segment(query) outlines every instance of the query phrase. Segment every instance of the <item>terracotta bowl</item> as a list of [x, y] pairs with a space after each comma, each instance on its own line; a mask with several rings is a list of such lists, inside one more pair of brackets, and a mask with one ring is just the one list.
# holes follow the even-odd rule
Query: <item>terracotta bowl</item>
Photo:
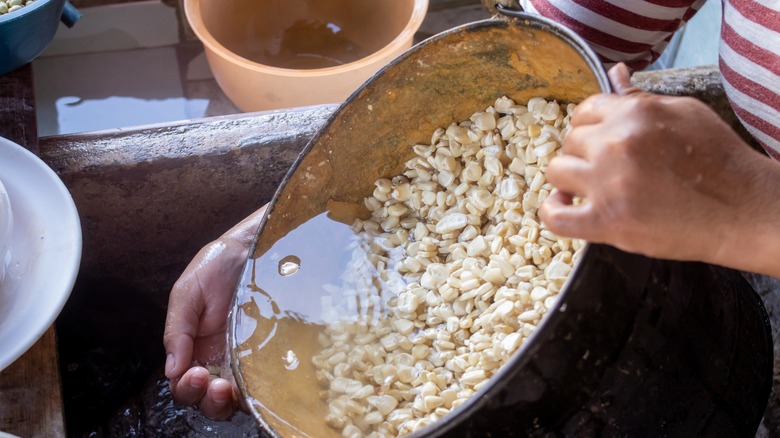
[[[320, 399], [311, 356], [319, 352], [321, 282], [343, 271], [341, 248], [354, 218], [366, 214], [361, 201], [372, 192], [375, 179], [398, 174], [412, 154], [410, 144], [429, 143], [432, 130], [465, 119], [504, 94], [522, 103], [535, 95], [564, 102], [578, 102], [595, 93], [611, 91], [605, 73], [595, 56], [576, 35], [556, 24], [534, 16], [519, 15], [516, 19], [493, 19], [462, 26], [424, 41], [384, 68], [345, 102], [306, 147], [271, 201], [237, 290], [230, 319], [229, 344], [233, 373], [245, 403], [264, 431], [273, 436], [338, 437], [339, 433], [325, 424], [326, 404]], [[558, 299], [531, 337], [489, 383], [459, 408], [414, 436], [753, 436], [765, 409], [771, 384], [773, 355], [769, 323], [761, 301], [739, 273], [704, 264], [665, 261], [624, 253], [611, 247], [588, 244]], [[286, 260], [319, 281], [307, 283], [305, 275], [283, 275]]]
[[[230, 100], [243, 111], [255, 111], [342, 102], [374, 73], [410, 47], [427, 11], [428, 0], [403, 0], [341, 1], [333, 0], [313, 1], [303, 0], [281, 1], [230, 0], [220, 1], [184, 0], [184, 6], [188, 22], [204, 46], [208, 62], [216, 81]], [[320, 39], [325, 44], [350, 46], [332, 49], [328, 54], [333, 56], [333, 49], [345, 58], [335, 60], [334, 64], [360, 56], [351, 62], [322, 68], [301, 68], [288, 61], [284, 63], [273, 56], [285, 50], [310, 50]], [[284, 32], [296, 29], [301, 40], [288, 40], [289, 34]]]

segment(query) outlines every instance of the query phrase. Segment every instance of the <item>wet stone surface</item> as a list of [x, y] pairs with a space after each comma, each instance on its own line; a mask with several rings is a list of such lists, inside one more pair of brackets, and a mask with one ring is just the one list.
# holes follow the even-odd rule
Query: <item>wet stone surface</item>
[[111, 436], [136, 437], [251, 437], [264, 436], [252, 418], [244, 413], [238, 413], [228, 421], [213, 421], [203, 416], [197, 409], [178, 405], [173, 401], [167, 380], [161, 369], [151, 376], [141, 395], [133, 399], [117, 411], [111, 419], [106, 432]]

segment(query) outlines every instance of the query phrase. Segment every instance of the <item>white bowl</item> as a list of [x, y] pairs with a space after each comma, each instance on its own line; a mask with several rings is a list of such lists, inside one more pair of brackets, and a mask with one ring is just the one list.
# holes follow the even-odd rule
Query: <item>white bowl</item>
[[0, 179], [0, 288], [3, 282], [6, 266], [9, 261], [10, 263], [10, 255], [9, 246], [13, 228], [13, 218], [9, 199], [5, 187]]
[[80, 263], [82, 246], [80, 221], [75, 205], [67, 189], [54, 171], [35, 155], [19, 145], [0, 137], [0, 179], [5, 187], [11, 207], [13, 229], [7, 241], [9, 256], [5, 266], [5, 277], [0, 284], [0, 370], [4, 369], [30, 348], [54, 322], [62, 309], [73, 288]]

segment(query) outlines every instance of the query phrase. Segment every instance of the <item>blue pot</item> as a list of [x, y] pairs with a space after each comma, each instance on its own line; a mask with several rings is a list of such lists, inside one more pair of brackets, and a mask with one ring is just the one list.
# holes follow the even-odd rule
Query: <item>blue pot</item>
[[45, 49], [54, 37], [60, 21], [71, 28], [82, 15], [66, 0], [36, 0], [35, 2], [17, 11], [0, 16], [0, 74], [8, 73], [32, 61]]

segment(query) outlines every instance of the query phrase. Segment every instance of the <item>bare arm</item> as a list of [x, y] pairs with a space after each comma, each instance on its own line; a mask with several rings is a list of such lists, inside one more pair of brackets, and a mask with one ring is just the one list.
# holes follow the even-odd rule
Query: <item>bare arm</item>
[[198, 406], [205, 415], [217, 419], [229, 418], [237, 410], [237, 391], [229, 381], [219, 378], [212, 380], [206, 365], [223, 365], [228, 312], [234, 289], [237, 283], [259, 224], [266, 209], [265, 205], [214, 241], [203, 247], [188, 265], [173, 287], [170, 296], [164, 336], [164, 343], [167, 355], [165, 372], [170, 381], [174, 399], [179, 403]]

